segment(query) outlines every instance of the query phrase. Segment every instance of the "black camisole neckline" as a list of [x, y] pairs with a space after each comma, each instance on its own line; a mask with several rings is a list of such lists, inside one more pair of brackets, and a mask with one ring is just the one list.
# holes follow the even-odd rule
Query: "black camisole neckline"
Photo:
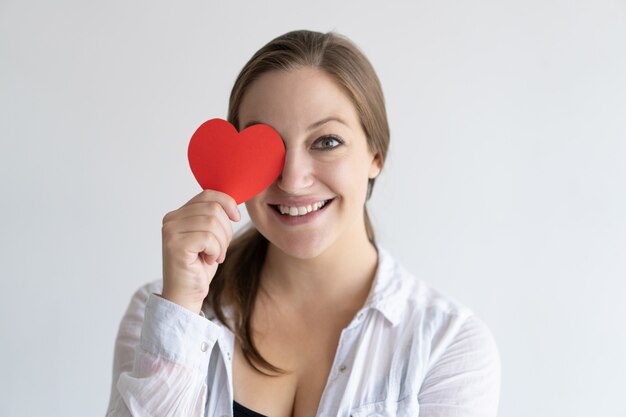
[[256, 412], [242, 405], [235, 401], [233, 401], [233, 407], [234, 417], [268, 417], [264, 415]]

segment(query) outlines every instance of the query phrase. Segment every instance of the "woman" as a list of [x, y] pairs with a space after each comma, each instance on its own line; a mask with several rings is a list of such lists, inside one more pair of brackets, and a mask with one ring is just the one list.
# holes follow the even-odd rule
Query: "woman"
[[163, 219], [163, 279], [137, 291], [121, 324], [116, 345], [111, 399], [108, 414], [112, 416], [350, 416], [388, 415], [411, 416], [496, 416], [499, 391], [499, 354], [489, 331], [468, 309], [433, 290], [404, 270], [386, 251], [376, 245], [365, 204], [384, 163], [390, 139], [381, 87], [370, 63], [349, 40], [336, 35], [297, 30], [274, 39], [255, 54], [239, 74], [230, 97], [229, 120], [239, 129], [258, 123], [268, 124], [280, 133], [286, 148], [285, 165], [276, 182], [245, 204], [254, 225], [232, 241], [231, 222], [241, 219], [234, 199], [222, 193], [206, 189]]

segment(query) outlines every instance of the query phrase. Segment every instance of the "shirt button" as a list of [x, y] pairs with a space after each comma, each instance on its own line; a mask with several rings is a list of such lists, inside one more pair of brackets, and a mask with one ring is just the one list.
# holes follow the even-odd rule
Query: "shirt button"
[[227, 356], [229, 360], [231, 360], [231, 356], [230, 352], [227, 352]]
[[347, 369], [347, 366], [344, 364], [339, 367], [339, 371], [340, 373], [344, 373]]
[[209, 346], [206, 342], [202, 342], [200, 348], [202, 352], [207, 352]]
[[363, 315], [363, 312], [359, 312], [361, 313], [358, 313], [357, 317], [359, 320], [362, 319]]

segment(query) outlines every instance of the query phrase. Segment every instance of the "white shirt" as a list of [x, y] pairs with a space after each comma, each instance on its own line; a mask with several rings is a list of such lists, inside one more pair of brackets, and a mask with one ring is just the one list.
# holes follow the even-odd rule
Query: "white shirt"
[[[379, 263], [370, 293], [364, 305], [341, 334], [333, 365], [320, 401], [316, 416], [352, 416], [489, 417], [497, 415], [500, 385], [500, 359], [498, 349], [488, 328], [467, 308], [431, 288], [406, 271], [384, 250], [379, 248]], [[120, 325], [115, 347], [112, 390], [107, 416], [161, 417], [201, 416], [220, 417], [233, 415], [232, 361], [235, 335], [208, 310], [199, 315], [160, 297], [162, 282], [156, 281], [141, 287], [133, 297]]]

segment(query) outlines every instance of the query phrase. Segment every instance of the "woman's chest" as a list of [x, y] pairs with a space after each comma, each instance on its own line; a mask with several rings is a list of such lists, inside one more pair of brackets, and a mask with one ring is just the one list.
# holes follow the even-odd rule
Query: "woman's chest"
[[255, 338], [259, 351], [271, 364], [291, 372], [277, 376], [267, 376], [256, 371], [245, 359], [238, 343], [234, 343], [232, 369], [234, 396], [235, 401], [259, 413], [272, 417], [330, 415], [353, 416], [372, 415], [414, 415], [417, 405], [417, 397], [427, 361], [428, 345], [415, 338], [413, 333], [404, 329], [390, 328], [379, 316], [358, 313], [354, 320], [331, 327], [322, 326], [318, 329], [310, 325], [303, 333], [279, 332]]
[[284, 374], [275, 374], [264, 368], [260, 368], [265, 372], [276, 376], [265, 375], [254, 369], [244, 357], [241, 346], [236, 341], [232, 363], [233, 375], [234, 398], [238, 403], [263, 415], [274, 417], [315, 417], [332, 366], [340, 336], [338, 332], [315, 332], [315, 334], [301, 335], [292, 338], [278, 337], [268, 337], [257, 342], [257, 347], [262, 356], [272, 364], [286, 371]]

